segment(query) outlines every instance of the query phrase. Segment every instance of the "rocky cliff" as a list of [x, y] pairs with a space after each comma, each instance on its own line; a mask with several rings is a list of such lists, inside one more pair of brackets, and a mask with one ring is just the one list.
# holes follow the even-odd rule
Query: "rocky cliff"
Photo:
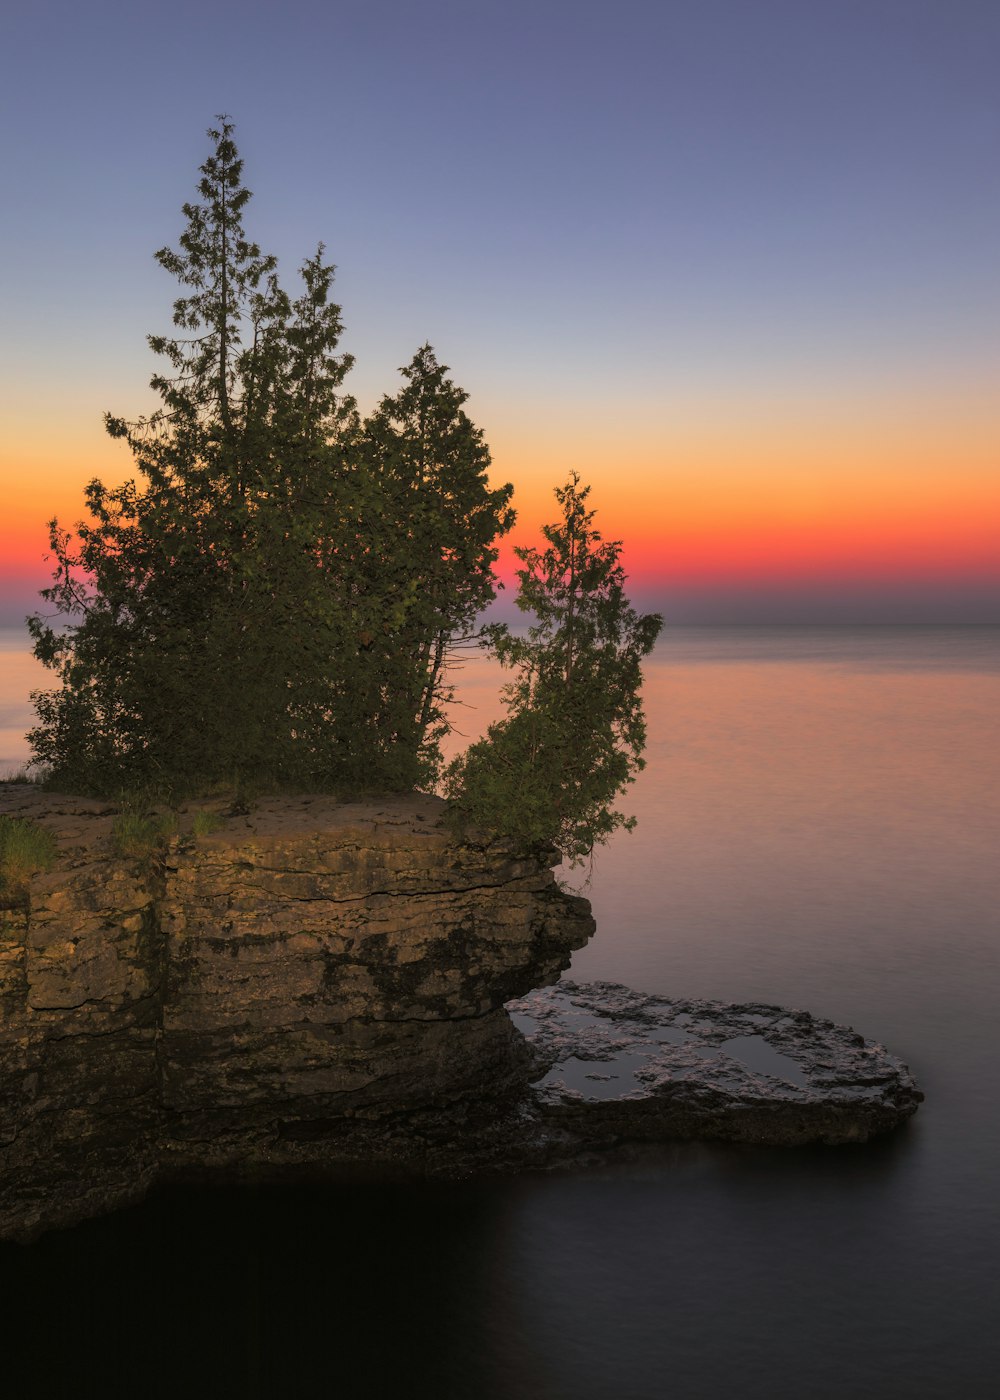
[[212, 818], [181, 811], [176, 830], [150, 850], [124, 857], [114, 836], [114, 809], [102, 803], [53, 796], [22, 785], [0, 785], [0, 816], [32, 819], [54, 833], [58, 862], [0, 909], [0, 1228], [13, 1237], [104, 1210], [142, 1194], [159, 1173], [205, 1167], [246, 1171], [356, 1163], [440, 1167], [463, 1126], [471, 1143], [500, 1130], [497, 1107], [523, 1093], [525, 1049], [502, 1004], [556, 978], [595, 928], [586, 901], [561, 893], [545, 860], [487, 840], [452, 835], [442, 824], [443, 804], [425, 795], [345, 805], [325, 796], [264, 800], [248, 815]]

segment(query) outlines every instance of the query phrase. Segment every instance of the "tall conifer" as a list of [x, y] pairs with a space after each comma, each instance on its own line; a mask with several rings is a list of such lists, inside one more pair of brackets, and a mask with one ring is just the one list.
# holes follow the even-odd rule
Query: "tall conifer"
[[95, 480], [85, 491], [91, 518], [74, 535], [51, 522], [54, 582], [44, 595], [59, 617], [30, 619], [38, 656], [56, 671], [61, 687], [35, 695], [39, 721], [31, 736], [36, 758], [52, 768], [54, 781], [96, 792], [138, 787], [177, 792], [212, 783], [386, 788], [408, 786], [433, 772], [442, 717], [441, 643], [492, 595], [493, 537], [510, 524], [509, 487], [490, 493], [484, 474], [489, 459], [480, 434], [459, 409], [465, 395], [446, 379], [428, 346], [418, 352], [399, 400], [386, 400], [362, 433], [354, 401], [340, 391], [352, 358], [337, 351], [342, 329], [340, 308], [330, 300], [334, 270], [320, 248], [301, 267], [302, 291], [292, 300], [279, 285], [276, 263], [244, 231], [247, 190], [230, 121], [220, 118], [177, 249], [161, 248], [156, 259], [180, 284], [171, 334], [149, 336], [150, 347], [168, 363], [151, 381], [162, 403], [155, 413], [134, 422], [108, 415], [107, 430], [132, 450], [139, 478], [112, 489]]

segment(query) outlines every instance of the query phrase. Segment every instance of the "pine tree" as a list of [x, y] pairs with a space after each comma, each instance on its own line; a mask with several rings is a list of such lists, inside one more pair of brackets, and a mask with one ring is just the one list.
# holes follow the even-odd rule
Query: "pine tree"
[[500, 623], [487, 630], [489, 646], [501, 664], [517, 673], [504, 690], [507, 718], [489, 727], [488, 734], [448, 767], [445, 789], [463, 815], [495, 831], [531, 844], [553, 844], [575, 865], [619, 828], [631, 829], [635, 822], [612, 806], [644, 765], [645, 725], [641, 696], [641, 660], [651, 651], [663, 622], [658, 614], [639, 616], [626, 599], [620, 542], [606, 542], [593, 526], [595, 512], [586, 506], [590, 489], [574, 474], [555, 494], [562, 511], [560, 521], [542, 528], [546, 547], [516, 549], [524, 567], [519, 570], [518, 607], [537, 619], [522, 637]]

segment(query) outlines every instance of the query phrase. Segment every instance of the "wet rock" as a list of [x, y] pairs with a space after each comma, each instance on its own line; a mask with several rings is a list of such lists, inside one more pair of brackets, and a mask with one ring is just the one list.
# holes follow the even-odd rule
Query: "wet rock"
[[617, 984], [562, 982], [510, 1003], [508, 1009], [536, 1059], [532, 1097], [543, 1131], [556, 1134], [551, 1150], [560, 1154], [622, 1142], [709, 1139], [777, 1145], [860, 1142], [894, 1128], [914, 1113], [923, 1097], [906, 1066], [881, 1046], [844, 1027], [807, 1013], [756, 1002], [736, 1005], [700, 1000], [667, 999], [638, 993]]

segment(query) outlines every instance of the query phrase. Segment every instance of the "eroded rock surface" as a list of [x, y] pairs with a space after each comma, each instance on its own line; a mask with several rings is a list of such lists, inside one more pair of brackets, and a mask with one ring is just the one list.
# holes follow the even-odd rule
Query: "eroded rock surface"
[[[877, 1043], [811, 1013], [755, 1003], [733, 1005], [701, 1000], [663, 999], [609, 983], [577, 984], [567, 980], [512, 1002], [508, 1008], [536, 1056], [534, 1099], [541, 1121], [551, 1131], [587, 1145], [694, 1138], [781, 1145], [858, 1142], [895, 1127], [914, 1113], [923, 1097], [906, 1066]], [[555, 1142], [551, 1150], [566, 1151], [566, 1143]]]
[[162, 1174], [402, 1171], [465, 1173], [553, 1167], [606, 1157], [633, 1143], [695, 1138], [776, 1144], [862, 1141], [907, 1119], [922, 1098], [905, 1066], [878, 1045], [826, 1020], [772, 1006], [667, 1000], [606, 983], [549, 986], [595, 929], [587, 901], [561, 893], [545, 860], [472, 834], [460, 839], [442, 825], [443, 803], [424, 795], [348, 805], [323, 796], [266, 800], [245, 816], [182, 810], [177, 828], [154, 850], [125, 859], [115, 846], [112, 805], [49, 795], [23, 785], [0, 785], [0, 815], [32, 818], [54, 833], [58, 864], [0, 907], [0, 1234], [18, 1238], [135, 1200]]
[[523, 1093], [526, 1053], [502, 1003], [555, 978], [594, 929], [587, 901], [562, 894], [546, 861], [484, 839], [458, 839], [442, 826], [442, 802], [420, 795], [350, 805], [323, 797], [264, 800], [247, 816], [216, 815], [217, 830], [195, 836], [210, 823], [188, 810], [162, 849], [128, 860], [116, 852], [111, 805], [53, 796], [22, 785], [0, 785], [0, 814], [37, 820], [57, 837], [59, 863], [0, 913], [0, 1229], [15, 1236], [113, 1207], [142, 1194], [159, 1172], [196, 1168], [269, 1169], [363, 1161], [433, 1166], [463, 1126], [494, 1120], [499, 1106]]

